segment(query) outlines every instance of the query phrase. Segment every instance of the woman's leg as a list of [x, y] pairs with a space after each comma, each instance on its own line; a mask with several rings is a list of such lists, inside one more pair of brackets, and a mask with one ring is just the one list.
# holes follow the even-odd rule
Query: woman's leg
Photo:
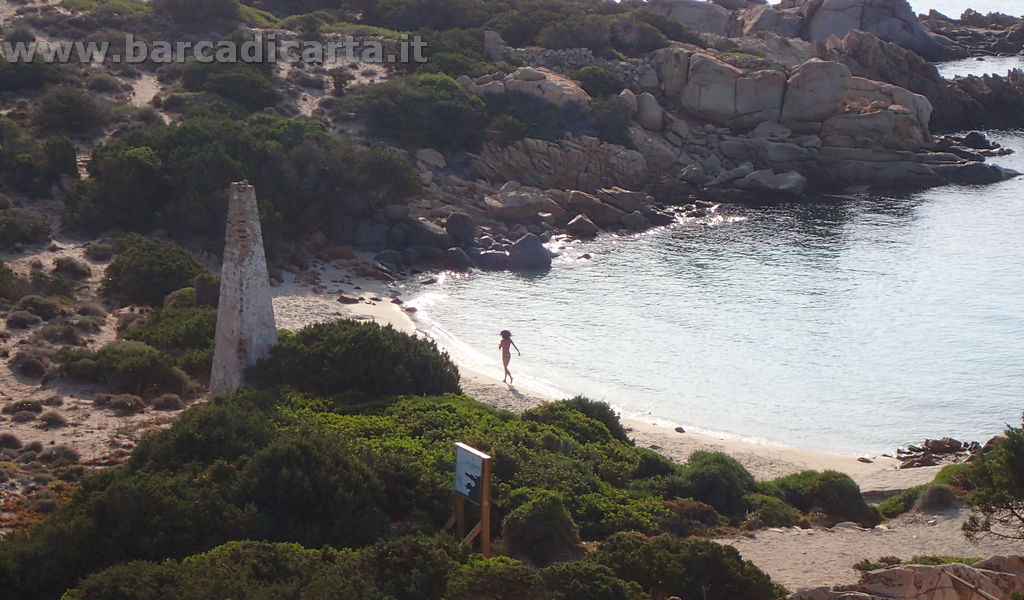
[[504, 352], [502, 357], [504, 369], [505, 376], [503, 380], [503, 383], [507, 377], [510, 384], [512, 380], [512, 376], [508, 368], [510, 361], [511, 356], [510, 352]]

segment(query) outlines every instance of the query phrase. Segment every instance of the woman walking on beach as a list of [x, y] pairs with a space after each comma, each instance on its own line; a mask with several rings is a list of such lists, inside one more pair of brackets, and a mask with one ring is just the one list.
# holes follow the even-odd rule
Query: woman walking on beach
[[511, 357], [510, 347], [515, 348], [520, 357], [521, 353], [511, 338], [511, 332], [508, 330], [503, 330], [500, 332], [501, 340], [498, 345], [502, 352], [502, 359], [505, 375], [502, 381], [511, 384], [513, 379], [508, 367]]

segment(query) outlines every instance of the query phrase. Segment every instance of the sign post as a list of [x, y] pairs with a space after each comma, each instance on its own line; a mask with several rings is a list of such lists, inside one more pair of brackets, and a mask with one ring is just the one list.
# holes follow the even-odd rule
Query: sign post
[[[490, 556], [490, 528], [491, 490], [491, 457], [484, 453], [459, 441], [456, 446], [454, 489], [457, 494], [455, 512], [446, 524], [445, 530], [455, 524], [457, 536], [470, 544], [479, 534], [481, 542], [481, 552], [486, 556]], [[467, 500], [481, 507], [481, 521], [466, 535], [465, 505]]]

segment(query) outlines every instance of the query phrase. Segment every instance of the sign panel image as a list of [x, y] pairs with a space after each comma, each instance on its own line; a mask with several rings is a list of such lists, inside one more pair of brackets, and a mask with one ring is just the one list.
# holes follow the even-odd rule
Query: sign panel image
[[489, 456], [461, 442], [456, 444], [456, 452], [455, 479], [454, 488], [457, 493], [475, 503], [480, 503], [484, 460], [489, 459]]

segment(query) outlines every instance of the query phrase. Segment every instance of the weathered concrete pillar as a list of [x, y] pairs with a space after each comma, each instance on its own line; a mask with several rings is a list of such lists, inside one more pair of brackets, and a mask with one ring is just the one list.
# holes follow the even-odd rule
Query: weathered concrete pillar
[[229, 192], [225, 248], [223, 258], [210, 391], [214, 395], [231, 391], [239, 387], [244, 382], [244, 370], [266, 356], [277, 341], [276, 328], [256, 197], [254, 187], [244, 181], [232, 183]]

